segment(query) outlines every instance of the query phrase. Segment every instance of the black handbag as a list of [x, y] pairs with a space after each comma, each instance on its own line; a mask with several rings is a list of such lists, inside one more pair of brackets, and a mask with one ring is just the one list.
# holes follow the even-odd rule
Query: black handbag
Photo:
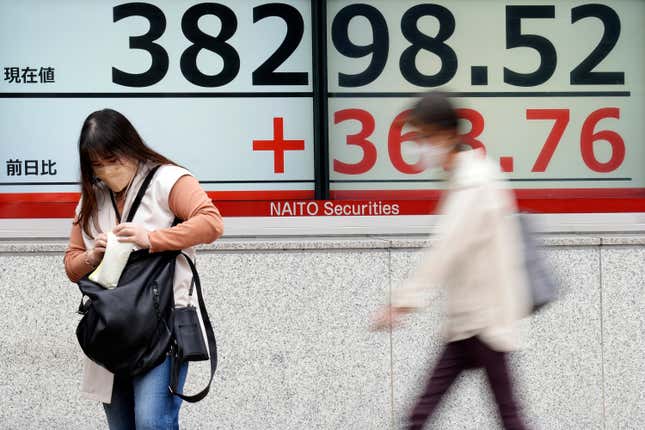
[[[209, 318], [203, 298], [200, 279], [194, 263], [186, 254], [182, 253], [186, 258], [193, 274], [189, 295], [192, 300], [193, 284], [196, 288], [199, 306], [208, 343], [208, 350], [206, 350], [198, 317], [195, 306], [189, 306], [175, 309], [174, 328], [174, 340], [171, 347], [171, 374], [169, 390], [173, 394], [189, 402], [196, 402], [202, 399], [208, 394], [217, 365], [217, 347], [212, 325]], [[201, 361], [209, 359], [210, 351], [210, 378], [206, 387], [198, 393], [193, 395], [182, 394], [177, 391], [180, 371], [182, 364], [189, 361]]]
[[[174, 307], [173, 283], [175, 270], [175, 261], [181, 251], [173, 251], [150, 253], [146, 249], [132, 252], [115, 289], [106, 289], [89, 279], [88, 275], [79, 280], [78, 285], [83, 296], [78, 310], [83, 316], [76, 329], [77, 338], [82, 349], [89, 358], [114, 373], [134, 376], [154, 367], [164, 361], [172, 339], [172, 311]], [[158, 167], [148, 173], [139, 189], [126, 220], [131, 221]]]
[[175, 309], [173, 330], [175, 338], [175, 343], [173, 352], [184, 361], [203, 361], [209, 359], [208, 351], [203, 338], [197, 312], [195, 306], [189, 305], [189, 306]]

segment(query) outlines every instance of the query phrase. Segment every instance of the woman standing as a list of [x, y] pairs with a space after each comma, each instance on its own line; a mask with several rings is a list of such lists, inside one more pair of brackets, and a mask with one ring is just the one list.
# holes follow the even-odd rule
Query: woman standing
[[[197, 181], [188, 171], [146, 146], [130, 122], [120, 113], [110, 109], [103, 109], [88, 116], [82, 127], [79, 142], [79, 152], [82, 192], [64, 261], [66, 271], [70, 281], [75, 282], [95, 269], [102, 259], [106, 245], [108, 232], [112, 231], [121, 242], [128, 242], [138, 249], [148, 249], [150, 253], [171, 250], [183, 250], [194, 260], [195, 256], [194, 245], [215, 241], [223, 233], [223, 224], [219, 212]], [[103, 402], [110, 429], [177, 429], [181, 399], [169, 393], [170, 369], [170, 358], [151, 370], [137, 376], [115, 375], [85, 357], [82, 390], [85, 397]], [[176, 261], [176, 271], [174, 281], [174, 302], [177, 307], [188, 306], [188, 294], [192, 273], [187, 263], [181, 255]], [[121, 223], [121, 215], [128, 213], [139, 187], [150, 170], [155, 166], [159, 167], [132, 221]], [[187, 368], [185, 364], [180, 373], [179, 390], [183, 389]], [[175, 218], [183, 221], [171, 227]]]

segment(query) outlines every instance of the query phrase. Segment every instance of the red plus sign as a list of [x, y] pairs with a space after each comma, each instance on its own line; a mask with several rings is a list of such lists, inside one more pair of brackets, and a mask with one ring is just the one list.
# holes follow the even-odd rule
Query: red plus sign
[[283, 121], [283, 117], [273, 117], [274, 136], [273, 140], [253, 140], [253, 151], [263, 151], [265, 150], [274, 151], [274, 173], [284, 173], [284, 151], [291, 150], [305, 150], [305, 145], [304, 140], [284, 140]]

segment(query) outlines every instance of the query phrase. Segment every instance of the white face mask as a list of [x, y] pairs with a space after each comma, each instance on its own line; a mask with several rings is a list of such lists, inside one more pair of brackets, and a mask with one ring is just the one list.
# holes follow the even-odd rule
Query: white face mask
[[419, 143], [409, 150], [408, 153], [418, 155], [420, 163], [425, 169], [432, 169], [440, 167], [444, 164], [450, 151], [445, 145], [439, 145], [424, 143]]
[[113, 192], [117, 193], [123, 191], [131, 182], [136, 172], [136, 164], [130, 163], [124, 163], [116, 162], [116, 163], [99, 166], [93, 168], [95, 176], [106, 184]]

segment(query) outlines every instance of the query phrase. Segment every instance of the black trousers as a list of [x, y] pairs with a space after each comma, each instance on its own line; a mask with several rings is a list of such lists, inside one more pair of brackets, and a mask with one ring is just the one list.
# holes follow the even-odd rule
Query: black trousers
[[506, 353], [493, 350], [475, 336], [467, 339], [448, 343], [431, 374], [424, 391], [417, 401], [409, 417], [407, 430], [421, 430], [426, 422], [436, 410], [441, 398], [451, 385], [462, 370], [481, 367], [485, 369], [488, 380], [492, 390], [505, 428], [515, 430], [522, 430], [526, 429], [520, 418], [518, 407], [513, 395], [511, 378], [508, 369]]

